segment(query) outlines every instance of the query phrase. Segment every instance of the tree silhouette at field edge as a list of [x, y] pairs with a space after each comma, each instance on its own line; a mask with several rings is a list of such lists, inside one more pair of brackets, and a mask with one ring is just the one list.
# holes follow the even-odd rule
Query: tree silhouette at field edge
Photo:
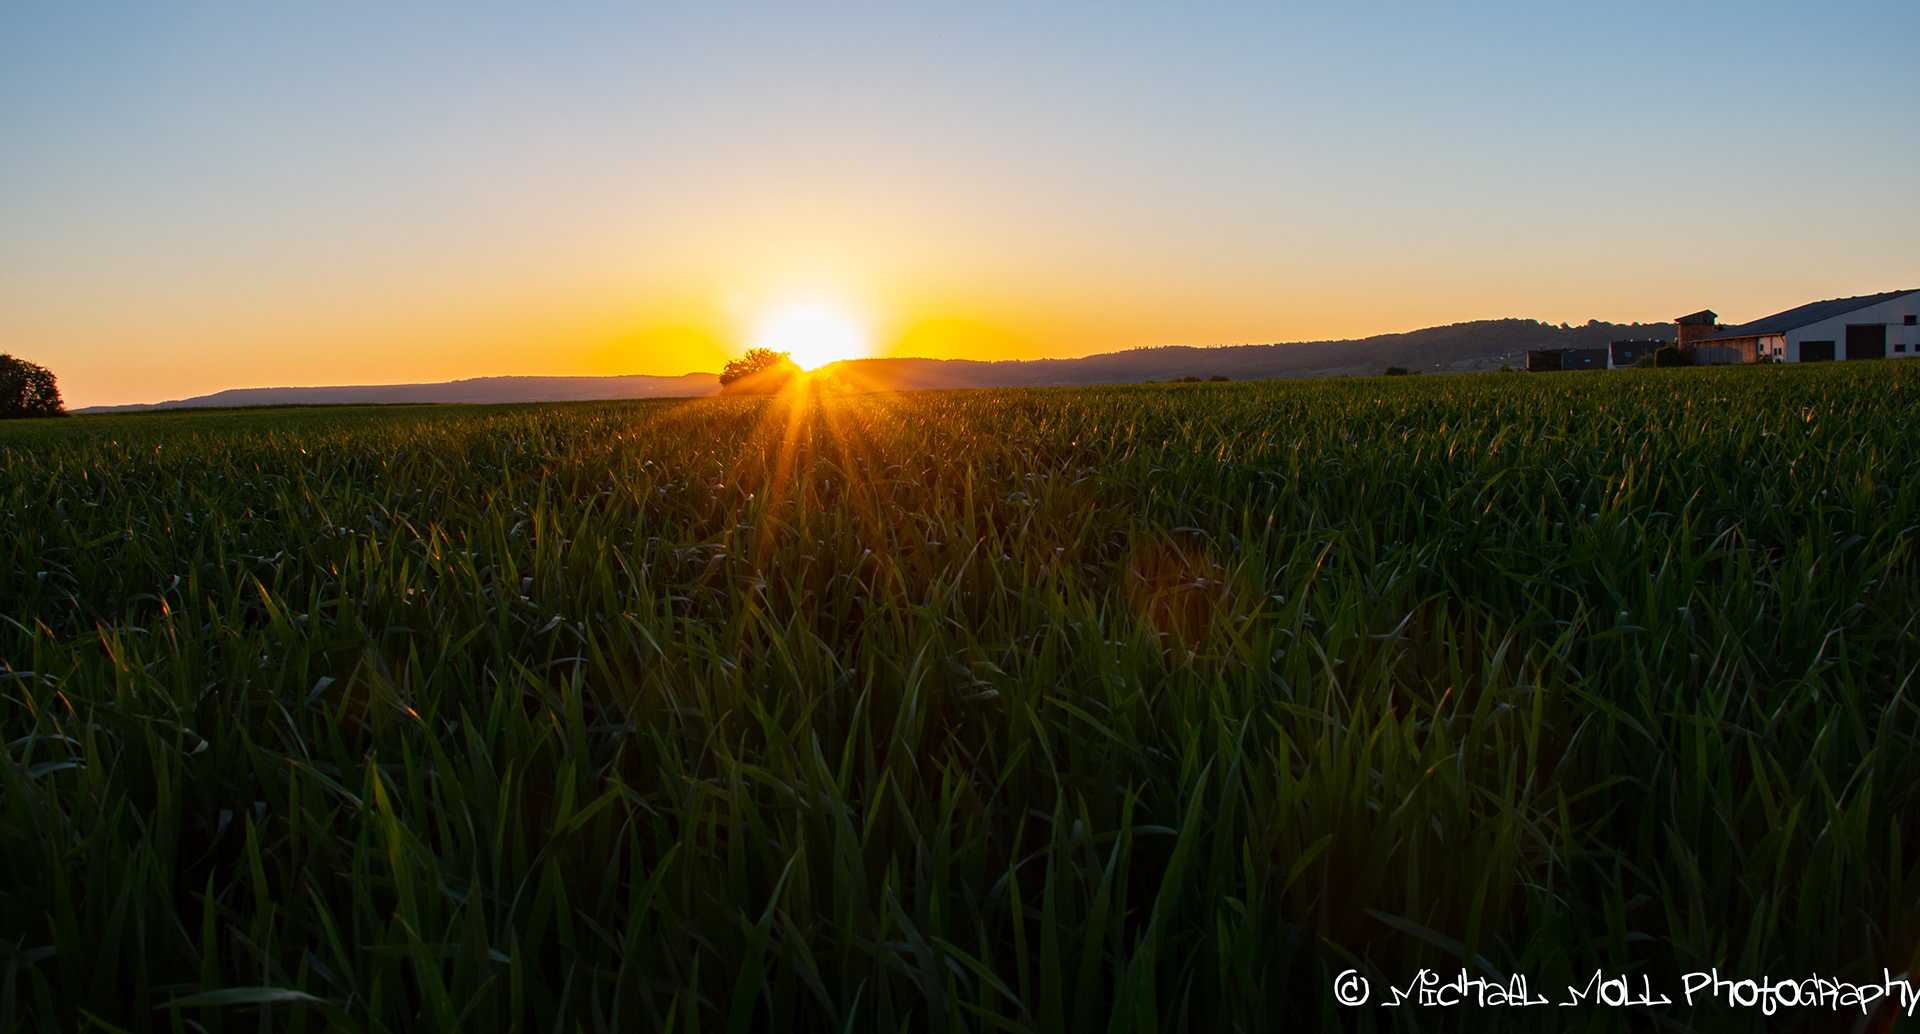
[[787, 353], [764, 348], [750, 348], [740, 359], [728, 361], [719, 376], [723, 394], [771, 394], [781, 391], [800, 370]]
[[59, 416], [66, 415], [55, 375], [45, 367], [0, 352], [0, 419]]

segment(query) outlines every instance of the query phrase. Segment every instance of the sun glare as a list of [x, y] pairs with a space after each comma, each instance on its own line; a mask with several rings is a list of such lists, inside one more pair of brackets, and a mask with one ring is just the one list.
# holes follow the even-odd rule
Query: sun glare
[[843, 313], [826, 305], [815, 304], [785, 309], [775, 314], [763, 323], [755, 336], [756, 347], [787, 353], [793, 362], [805, 370], [813, 370], [840, 360], [866, 357], [870, 350], [866, 331]]

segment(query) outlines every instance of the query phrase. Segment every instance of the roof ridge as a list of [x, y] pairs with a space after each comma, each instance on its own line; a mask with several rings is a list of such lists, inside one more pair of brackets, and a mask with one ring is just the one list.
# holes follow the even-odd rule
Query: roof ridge
[[1920, 288], [1814, 301], [1740, 324], [1726, 326], [1717, 333], [1698, 340], [1704, 341], [1776, 335], [1882, 303], [1920, 292]]

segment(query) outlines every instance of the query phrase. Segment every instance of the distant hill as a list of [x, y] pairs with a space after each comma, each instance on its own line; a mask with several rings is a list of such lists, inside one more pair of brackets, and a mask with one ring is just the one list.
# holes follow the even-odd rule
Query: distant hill
[[[850, 385], [878, 390], [1112, 384], [1221, 375], [1237, 380], [1380, 374], [1388, 365], [1434, 373], [1487, 371], [1506, 363], [1522, 367], [1527, 348], [1600, 347], [1617, 340], [1674, 339], [1674, 324], [1619, 324], [1591, 321], [1581, 326], [1558, 326], [1533, 320], [1503, 319], [1477, 321], [1351, 340], [1223, 346], [1167, 346], [1140, 348], [1077, 358], [994, 362], [900, 358], [852, 360], [834, 364], [828, 370]], [[481, 403], [600, 400], [713, 395], [720, 390], [716, 374], [698, 373], [675, 377], [494, 377], [425, 384], [233, 389], [199, 397], [151, 404], [84, 408], [75, 413], [103, 413], [155, 409], [302, 404]]]
[[1207, 347], [1183, 346], [1148, 347], [1071, 359], [986, 362], [901, 358], [850, 360], [830, 368], [850, 382], [877, 388], [943, 388], [1135, 383], [1147, 380], [1165, 381], [1185, 376], [1223, 375], [1234, 379], [1293, 378], [1379, 374], [1389, 365], [1435, 373], [1492, 370], [1505, 363], [1524, 367], [1524, 352], [1530, 348], [1600, 347], [1617, 340], [1674, 339], [1674, 324], [1617, 324], [1592, 321], [1580, 326], [1557, 326], [1532, 320], [1504, 319], [1479, 321], [1351, 340]]
[[73, 413], [98, 413], [197, 407], [225, 407], [301, 404], [487, 403], [602, 400], [713, 395], [719, 389], [716, 374], [695, 373], [674, 377], [636, 375], [603, 377], [492, 377], [423, 384], [294, 387], [232, 389], [208, 395], [151, 404], [86, 407]]

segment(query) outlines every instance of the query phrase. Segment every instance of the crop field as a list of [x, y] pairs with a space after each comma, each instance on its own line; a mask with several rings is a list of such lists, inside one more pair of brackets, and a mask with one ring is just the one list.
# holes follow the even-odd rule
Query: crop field
[[1355, 968], [1380, 989], [1428, 969], [1528, 979], [1557, 1001], [1597, 970], [1675, 986], [1686, 971], [1872, 978], [1909, 971], [1920, 943], [1920, 713], [1911, 679], [1920, 666], [1920, 363], [1817, 366], [544, 405], [175, 412], [0, 424], [0, 1030], [938, 1031], [1647, 1028], [1854, 1029], [1860, 1015], [1697, 1007], [1399, 1010], [1335, 1002], [1334, 975]]

